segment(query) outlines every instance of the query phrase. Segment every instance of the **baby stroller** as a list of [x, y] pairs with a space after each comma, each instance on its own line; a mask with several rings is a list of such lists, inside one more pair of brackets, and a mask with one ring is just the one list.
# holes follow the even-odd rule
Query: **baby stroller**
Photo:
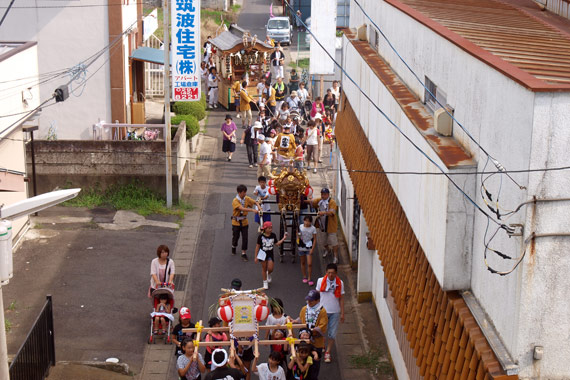
[[[148, 344], [155, 343], [156, 336], [165, 335], [165, 344], [171, 344], [171, 333], [172, 323], [174, 320], [173, 314], [177, 312], [177, 310], [174, 306], [174, 285], [172, 284], [161, 283], [151, 294], [153, 301], [153, 310], [150, 314], [151, 318], [150, 325], [150, 335], [148, 340]], [[157, 305], [159, 307], [160, 299], [165, 297], [167, 298], [166, 304], [170, 306], [170, 313], [163, 311], [157, 311]], [[161, 323], [155, 327], [154, 323], [155, 317], [163, 317], [164, 321], [164, 325]], [[156, 327], [156, 330], [153, 328]]]
[[312, 110], [312, 103], [311, 101], [307, 99], [304, 104], [303, 112], [303, 119], [307, 122], [311, 119], [310, 114]]

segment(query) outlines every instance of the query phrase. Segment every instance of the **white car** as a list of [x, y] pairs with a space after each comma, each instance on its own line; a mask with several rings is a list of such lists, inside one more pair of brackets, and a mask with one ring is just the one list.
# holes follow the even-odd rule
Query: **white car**
[[276, 42], [280, 42], [283, 44], [285, 43], [289, 45], [291, 44], [292, 27], [288, 18], [286, 17], [274, 17], [270, 18], [266, 26], [266, 34], [272, 39]]

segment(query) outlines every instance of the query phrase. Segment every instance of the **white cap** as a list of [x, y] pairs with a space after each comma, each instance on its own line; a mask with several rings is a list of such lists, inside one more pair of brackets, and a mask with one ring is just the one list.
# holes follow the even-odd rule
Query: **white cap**
[[265, 141], [266, 137], [262, 134], [260, 134], [257, 136], [257, 140], [264, 141]]
[[262, 129], [263, 127], [260, 121], [255, 121], [253, 125], [253, 128], [256, 129]]
[[322, 121], [322, 115], [320, 113], [316, 113], [313, 119], [321, 119]]

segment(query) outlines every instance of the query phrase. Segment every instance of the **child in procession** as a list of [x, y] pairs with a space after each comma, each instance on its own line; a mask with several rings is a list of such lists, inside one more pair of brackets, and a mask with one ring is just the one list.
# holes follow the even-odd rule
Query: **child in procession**
[[258, 375], [260, 380], [286, 380], [285, 373], [283, 368], [279, 366], [279, 353], [272, 351], [269, 355], [268, 362], [257, 365], [257, 357], [254, 359], [252, 368], [254, 373]]
[[301, 263], [301, 269], [303, 277], [302, 281], [310, 286], [315, 285], [311, 278], [312, 270], [312, 257], [317, 241], [317, 229], [312, 225], [312, 216], [305, 216], [302, 224], [299, 228], [299, 237], [298, 252]]
[[267, 183], [267, 178], [264, 176], [259, 176], [258, 179], [258, 186], [255, 187], [253, 194], [257, 196], [257, 200], [261, 205], [261, 209], [263, 214], [261, 219], [259, 214], [255, 214], [255, 221], [261, 225], [267, 221], [271, 221], [271, 215], [265, 213], [270, 211], [270, 203], [263, 203], [270, 197], [269, 190]]
[[262, 232], [258, 238], [255, 253], [255, 262], [257, 263], [261, 260], [262, 268], [263, 289], [268, 289], [271, 281], [271, 273], [273, 272], [274, 264], [274, 247], [279, 246], [284, 242], [287, 237], [287, 232], [282, 239], [278, 241], [276, 235], [272, 231], [272, 223], [268, 221], [263, 223]]

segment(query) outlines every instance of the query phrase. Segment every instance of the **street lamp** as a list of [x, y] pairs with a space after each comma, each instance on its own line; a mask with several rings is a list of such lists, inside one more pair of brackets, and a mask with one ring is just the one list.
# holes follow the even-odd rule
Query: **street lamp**
[[4, 379], [9, 380], [9, 370], [8, 363], [4, 313], [2, 289], [1, 285], [6, 285], [13, 276], [12, 241], [12, 229], [11, 220], [31, 214], [53, 206], [70, 199], [75, 198], [82, 189], [76, 189], [58, 190], [23, 200], [7, 206], [0, 206], [0, 379]]

